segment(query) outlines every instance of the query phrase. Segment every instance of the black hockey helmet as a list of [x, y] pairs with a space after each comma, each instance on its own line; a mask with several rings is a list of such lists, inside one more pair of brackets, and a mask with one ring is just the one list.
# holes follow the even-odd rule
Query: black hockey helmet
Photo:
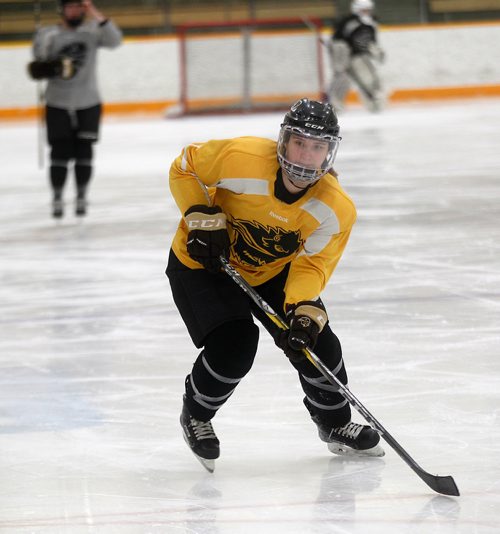
[[61, 9], [67, 4], [72, 3], [83, 4], [83, 0], [57, 0], [57, 5], [59, 9]]
[[338, 136], [339, 130], [338, 120], [333, 108], [330, 104], [316, 101], [304, 98], [295, 102], [285, 116], [281, 126], [286, 125], [297, 127], [316, 135], [325, 135]]
[[[300, 187], [310, 185], [326, 174], [332, 167], [340, 142], [338, 121], [335, 111], [330, 104], [303, 98], [294, 103], [286, 114], [282, 123], [277, 147], [278, 159], [282, 168], [291, 180]], [[287, 146], [292, 134], [299, 137], [323, 142], [328, 145], [326, 157], [319, 167], [312, 168], [299, 162], [291, 162], [287, 156]]]

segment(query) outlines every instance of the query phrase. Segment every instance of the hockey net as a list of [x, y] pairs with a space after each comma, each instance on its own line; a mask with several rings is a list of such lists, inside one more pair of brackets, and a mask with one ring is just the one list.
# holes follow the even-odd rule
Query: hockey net
[[302, 97], [319, 98], [324, 94], [323, 65], [320, 35], [321, 21], [314, 19], [257, 19], [223, 23], [187, 24], [178, 27], [180, 58], [180, 105], [175, 111], [181, 115], [196, 113], [245, 112], [287, 108], [295, 100]]

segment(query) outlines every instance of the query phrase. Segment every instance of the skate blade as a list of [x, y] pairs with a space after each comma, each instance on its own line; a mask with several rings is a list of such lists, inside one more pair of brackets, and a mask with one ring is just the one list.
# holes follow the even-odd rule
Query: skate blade
[[185, 443], [186, 443], [193, 454], [201, 464], [208, 472], [213, 473], [215, 468], [215, 460], [211, 459], [207, 459], [203, 458], [192, 451], [192, 450], [189, 445], [188, 439], [186, 437], [183, 432], [183, 436]]
[[369, 449], [364, 450], [360, 450], [354, 449], [346, 445], [334, 442], [326, 443], [329, 451], [335, 454], [344, 456], [361, 457], [359, 456], [368, 457], [381, 457], [385, 455], [384, 449], [378, 444], [373, 447]]
[[213, 473], [215, 468], [215, 460], [205, 459], [193, 453], [195, 456], [203, 466], [208, 472]]

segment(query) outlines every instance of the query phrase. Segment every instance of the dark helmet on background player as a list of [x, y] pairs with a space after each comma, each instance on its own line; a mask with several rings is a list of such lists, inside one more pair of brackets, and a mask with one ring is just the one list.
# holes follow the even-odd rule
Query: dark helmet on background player
[[[331, 170], [340, 143], [338, 120], [333, 107], [329, 104], [303, 98], [295, 102], [285, 116], [280, 131], [277, 148], [278, 159], [282, 169], [295, 185], [302, 188], [314, 183]], [[319, 141], [318, 145], [325, 146], [323, 161], [313, 166], [307, 163], [290, 160], [290, 156], [287, 152], [287, 148], [292, 135], [305, 140]]]
[[60, 10], [67, 4], [83, 4], [83, 0], [57, 0], [58, 7]]
[[81, 12], [73, 14], [70, 18], [64, 11], [64, 7], [69, 4], [76, 4], [83, 7], [83, 0], [58, 0], [58, 9], [59, 13], [65, 22], [71, 27], [75, 28], [82, 24], [85, 18], [86, 14], [82, 8]]

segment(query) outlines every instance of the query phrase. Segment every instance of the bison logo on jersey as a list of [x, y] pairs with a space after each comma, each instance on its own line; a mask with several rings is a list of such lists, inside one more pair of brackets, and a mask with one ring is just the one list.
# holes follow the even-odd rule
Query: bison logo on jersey
[[87, 57], [87, 44], [79, 42], [75, 42], [67, 45], [63, 47], [59, 53], [59, 58], [66, 57], [71, 58], [75, 71], [75, 75], [85, 62]]
[[232, 241], [232, 249], [234, 254], [240, 263], [255, 267], [263, 265], [294, 254], [303, 244], [299, 231], [288, 231], [279, 227], [266, 226], [256, 221], [249, 221], [233, 219], [229, 224], [232, 226], [234, 233]]

